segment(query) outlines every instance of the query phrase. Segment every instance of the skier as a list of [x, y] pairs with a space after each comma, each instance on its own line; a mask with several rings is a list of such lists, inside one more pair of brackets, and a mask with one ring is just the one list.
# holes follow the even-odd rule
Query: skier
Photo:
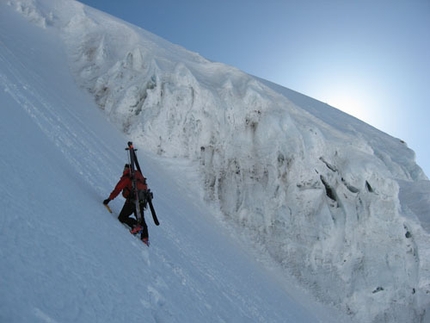
[[[121, 191], [123, 196], [126, 200], [120, 213], [117, 219], [122, 223], [128, 225], [132, 234], [136, 234], [141, 232], [141, 239], [145, 244], [149, 245], [148, 236], [148, 229], [144, 217], [143, 211], [146, 206], [146, 200], [144, 194], [139, 194], [140, 198], [141, 219], [141, 223], [138, 223], [138, 221], [130, 216], [134, 214], [137, 219], [136, 208], [135, 194], [133, 194], [133, 189], [130, 171], [130, 165], [125, 163], [123, 174], [119, 181], [116, 185], [114, 189], [110, 194], [108, 198], [103, 201], [103, 204], [108, 205], [109, 202], [118, 196]], [[146, 179], [137, 169], [135, 173], [136, 178], [141, 182], [138, 188], [143, 189], [142, 193], [147, 190]]]

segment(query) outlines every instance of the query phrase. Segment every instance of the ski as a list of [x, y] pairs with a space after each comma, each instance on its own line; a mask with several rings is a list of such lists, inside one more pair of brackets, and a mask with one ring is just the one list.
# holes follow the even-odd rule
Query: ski
[[159, 221], [154, 208], [152, 201], [153, 195], [151, 191], [148, 195], [148, 199], [147, 201], [149, 205], [153, 219], [155, 225], [158, 226], [160, 225]]
[[135, 159], [134, 161], [135, 155], [134, 148], [132, 142], [128, 142], [128, 148], [125, 149], [129, 151], [130, 159], [130, 171], [133, 191], [135, 195], [135, 209], [136, 213], [135, 213], [138, 223], [142, 223], [142, 213], [141, 206], [140, 206], [138, 193], [137, 186], [137, 182], [135, 174]]
[[157, 217], [155, 210], [153, 206], [152, 200], [153, 196], [152, 192], [148, 192], [148, 196], [147, 201], [149, 205], [153, 219], [154, 222], [157, 227], [160, 224]]
[[[141, 175], [142, 173], [136, 154], [136, 150], [138, 149], [135, 149], [132, 142], [130, 142], [132, 141], [128, 142], [128, 148], [125, 149], [128, 150], [130, 154], [130, 164], [132, 174], [133, 186], [136, 196], [136, 209], [139, 215], [141, 218], [140, 209], [139, 196], [138, 196], [136, 179], [134, 175], [135, 170], [137, 169]], [[152, 201], [153, 197], [153, 193], [152, 193], [149, 188], [146, 192], [146, 196], [145, 196], [150, 208], [153, 220], [156, 226], [160, 224], [153, 205]]]

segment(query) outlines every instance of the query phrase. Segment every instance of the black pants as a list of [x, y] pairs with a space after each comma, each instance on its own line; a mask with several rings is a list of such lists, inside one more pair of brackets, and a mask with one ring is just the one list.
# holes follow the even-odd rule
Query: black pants
[[[131, 228], [133, 228], [139, 222], [135, 219], [136, 217], [136, 206], [135, 201], [127, 199], [118, 217], [118, 220], [122, 223], [126, 224]], [[145, 206], [141, 205], [141, 216], [142, 220], [140, 224], [142, 225], [143, 229], [141, 236], [141, 238], [148, 238], [148, 230], [147, 225], [144, 218], [144, 214], [143, 210]], [[135, 216], [135, 218], [130, 217], [133, 213]]]

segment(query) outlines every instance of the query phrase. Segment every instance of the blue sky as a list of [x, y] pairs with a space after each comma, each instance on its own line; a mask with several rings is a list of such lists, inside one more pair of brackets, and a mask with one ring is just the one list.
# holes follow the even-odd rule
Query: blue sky
[[125, 20], [212, 60], [232, 65], [246, 72], [269, 80], [329, 104], [359, 118], [381, 130], [406, 142], [417, 153], [417, 162], [430, 177], [430, 146], [427, 142], [430, 138], [430, 38], [430, 0], [303, 0], [299, 1], [279, 0], [220, 0], [216, 1], [194, 0], [179, 1], [175, 0], [79, 0], [81, 2]]

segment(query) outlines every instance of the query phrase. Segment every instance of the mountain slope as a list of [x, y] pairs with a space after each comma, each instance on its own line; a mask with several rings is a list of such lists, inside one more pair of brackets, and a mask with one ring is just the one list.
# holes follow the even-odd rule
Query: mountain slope
[[[423, 196], [430, 191], [427, 179], [415, 162], [413, 152], [403, 143], [335, 109], [291, 91], [247, 75], [231, 67], [211, 62], [142, 30], [72, 1], [46, 1], [9, 1], [12, 7], [43, 28], [45, 37], [56, 35], [55, 42], [65, 42], [64, 51], [77, 83], [89, 91], [109, 119], [144, 149], [147, 161], [154, 159], [154, 167], [147, 173], [163, 179], [156, 184], [160, 208], [172, 205], [167, 182], [175, 181], [182, 199], [192, 195], [200, 206], [203, 199], [213, 208], [210, 213], [223, 221], [218, 232], [230, 225], [246, 244], [253, 244], [265, 266], [282, 266], [285, 280], [291, 273], [320, 300], [337, 306], [360, 321], [424, 321], [429, 303], [430, 278], [429, 235], [424, 224], [429, 222], [429, 201], [410, 192], [421, 192]], [[93, 111], [74, 108], [86, 102], [61, 103], [69, 111], [59, 117], [49, 105], [43, 113], [31, 108], [33, 99], [22, 99], [15, 88], [7, 90], [56, 144], [85, 186], [97, 191], [92, 202], [101, 198], [117, 170], [113, 167], [122, 163], [118, 156], [112, 164], [101, 157], [114, 156], [123, 148], [117, 139], [112, 138], [106, 125], [91, 124], [91, 131], [83, 120], [98, 120]], [[173, 241], [184, 236], [199, 245], [203, 239], [188, 233], [189, 227], [199, 228], [191, 223], [175, 223], [174, 230], [183, 227], [183, 233], [163, 233]], [[64, 101], [63, 86], [59, 82], [57, 91], [50, 92], [45, 88], [28, 92], [43, 104], [46, 99], [40, 92]], [[57, 75], [43, 71], [51, 57], [40, 54], [40, 71], [31, 79], [46, 78], [55, 84]], [[169, 168], [163, 157], [178, 157], [171, 165], [172, 172], [156, 167], [158, 162]], [[196, 257], [200, 270], [208, 265], [198, 259], [210, 259], [187, 252], [185, 259]], [[271, 321], [261, 310], [251, 318]], [[199, 225], [220, 225], [209, 216]], [[284, 317], [275, 308], [273, 322]], [[6, 89], [16, 82], [5, 79]], [[68, 83], [64, 88], [68, 91], [74, 87]], [[69, 129], [70, 135], [64, 135], [63, 128]], [[213, 320], [226, 319], [214, 314]], [[249, 315], [251, 304], [243, 311]], [[25, 79], [23, 71], [16, 79]], [[16, 47], [14, 54], [26, 47]], [[11, 37], [3, 31], [3, 39]], [[174, 213], [172, 209], [166, 209], [166, 214]], [[39, 48], [35, 44], [26, 48]]]
[[[187, 190], [173, 181], [169, 170], [160, 166], [162, 161], [140, 149], [138, 155], [155, 195], [154, 202], [161, 220], [161, 226], [156, 228], [148, 218], [152, 243], [149, 249], [136, 239], [112, 216], [108, 214], [101, 204], [119, 177], [126, 158], [124, 148], [128, 139], [115, 131], [93, 104], [92, 99], [77, 88], [69, 73], [64, 49], [55, 31], [35, 28], [5, 5], [0, 3], [0, 76], [2, 115], [0, 123], [1, 157], [1, 184], [0, 287], [0, 322], [175, 322], [284, 322], [319, 322], [307, 306], [313, 306], [309, 300], [302, 305], [296, 300], [301, 298], [299, 288], [296, 295], [290, 296], [282, 286], [243, 251], [239, 243], [223, 232], [223, 228], [212, 219], [203, 204], [186, 195]], [[114, 211], [118, 214], [122, 201], [111, 202]], [[322, 309], [319, 317], [331, 318]]]

